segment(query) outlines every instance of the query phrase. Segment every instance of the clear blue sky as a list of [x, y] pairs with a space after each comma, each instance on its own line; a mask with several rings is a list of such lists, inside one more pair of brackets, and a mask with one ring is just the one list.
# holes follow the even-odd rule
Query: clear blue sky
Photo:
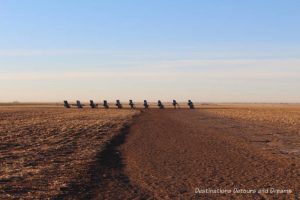
[[105, 99], [111, 100], [120, 99], [126, 101], [130, 98], [138, 101], [143, 99], [182, 100], [192, 99], [196, 101], [229, 102], [300, 102], [300, 0], [254, 0], [248, 1], [232, 0], [216, 1], [186, 0], [150, 0], [109, 0], [105, 1], [97, 0], [22, 0], [0, 0], [0, 101], [60, 101], [64, 99], [73, 100], [79, 99], [86, 101], [92, 98], [99, 101]]

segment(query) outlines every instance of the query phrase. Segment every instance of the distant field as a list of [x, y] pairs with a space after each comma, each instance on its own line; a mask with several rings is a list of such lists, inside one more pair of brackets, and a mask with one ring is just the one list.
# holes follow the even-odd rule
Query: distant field
[[233, 122], [241, 124], [241, 126], [236, 128], [249, 140], [261, 146], [265, 149], [276, 151], [278, 153], [290, 156], [300, 160], [300, 105], [296, 104], [261, 104], [253, 105], [250, 104], [246, 105], [231, 105], [228, 107], [224, 107], [220, 109], [209, 109], [205, 112], [220, 119], [227, 119]]
[[[238, 108], [238, 107], [242, 108], [261, 107], [259, 106], [266, 107], [278, 108], [281, 107], [285, 108], [296, 107], [300, 107], [300, 103], [283, 103], [279, 104], [279, 103], [275, 104], [269, 103], [211, 103], [193, 102], [196, 108], [225, 108], [229, 107], [230, 108]], [[49, 103], [24, 103], [20, 102], [18, 103], [0, 103], [0, 107], [63, 107], [63, 102]], [[172, 102], [170, 101], [162, 101], [166, 108], [173, 108]], [[179, 106], [179, 108], [189, 108], [187, 104], [187, 102], [178, 102]], [[150, 106], [150, 108], [158, 108], [157, 103], [152, 101], [148, 102]], [[137, 109], [138, 108], [144, 108], [143, 103], [144, 102], [134, 102]], [[116, 108], [115, 103], [115, 101], [108, 101], [110, 108]], [[129, 104], [128, 106], [128, 101], [121, 101], [122, 104], [124, 108], [130, 108]], [[76, 108], [76, 102], [74, 101], [68, 101], [71, 105], [71, 107]], [[102, 107], [103, 102], [97, 101], [94, 102], [98, 104], [100, 109], [103, 109], [103, 105]], [[82, 101], [84, 102], [80, 102], [85, 105], [84, 106], [85, 108], [89, 108], [89, 102]]]

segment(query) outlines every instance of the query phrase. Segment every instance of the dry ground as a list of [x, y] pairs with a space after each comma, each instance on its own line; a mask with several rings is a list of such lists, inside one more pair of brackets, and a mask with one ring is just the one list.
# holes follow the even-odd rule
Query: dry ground
[[[130, 179], [131, 183], [139, 186], [143, 190], [147, 190], [155, 199], [293, 199], [299, 199], [300, 187], [300, 158], [299, 154], [300, 146], [299, 118], [300, 114], [300, 107], [260, 106], [249, 107], [233, 106], [219, 106], [215, 107], [207, 107], [200, 110], [153, 110], [139, 117], [131, 127], [126, 143], [121, 146], [121, 151], [124, 156], [125, 167], [124, 172]], [[243, 190], [233, 193], [235, 189], [255, 190], [264, 189], [272, 190], [271, 188], [278, 189], [277, 193], [268, 194], [264, 193], [258, 194], [237, 194]], [[233, 192], [225, 195], [219, 194], [194, 194], [197, 188], [201, 190], [208, 189], [225, 189]], [[279, 194], [285, 190], [291, 190], [293, 194]]]
[[21, 198], [30, 199], [44, 199], [61, 195], [70, 189], [71, 185], [81, 184], [81, 190], [88, 186], [93, 171], [92, 167], [97, 161], [96, 155], [103, 150], [104, 146], [108, 142], [116, 135], [120, 133], [120, 131], [136, 112], [128, 110], [100, 110], [82, 109], [84, 110], [44, 107], [46, 108], [32, 107], [0, 107], [0, 199], [17, 199]]
[[221, 109], [210, 109], [206, 110], [212, 115], [216, 116], [217, 119], [227, 119], [229, 123], [236, 124], [234, 128], [239, 129], [240, 133], [252, 143], [256, 143], [262, 146], [264, 150], [270, 150], [274, 153], [285, 155], [290, 158], [300, 160], [300, 105], [282, 105], [278, 104], [270, 105], [261, 105], [236, 105], [226, 106]]
[[[0, 199], [18, 198], [82, 199], [275, 199], [299, 199], [300, 183], [300, 105], [206, 105], [194, 110], [180, 109], [176, 110], [170, 109], [161, 110], [153, 109], [143, 112], [131, 121], [132, 116], [139, 112], [127, 110], [104, 110], [49, 108], [0, 108]], [[195, 194], [197, 189], [222, 189], [233, 190], [234, 188], [251, 190], [266, 189], [290, 189], [293, 194], [233, 194]], [[125, 126], [130, 123], [130, 127]]]

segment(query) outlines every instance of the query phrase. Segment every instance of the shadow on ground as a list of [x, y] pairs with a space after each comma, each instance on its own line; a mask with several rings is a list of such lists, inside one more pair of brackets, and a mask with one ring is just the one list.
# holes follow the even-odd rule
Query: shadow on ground
[[151, 195], [147, 194], [147, 192], [142, 192], [140, 188], [131, 184], [129, 179], [123, 172], [123, 168], [124, 166], [122, 157], [118, 149], [120, 145], [124, 144], [126, 136], [129, 132], [129, 125], [126, 125], [105, 147], [103, 151], [102, 151], [97, 154], [95, 162], [93, 162], [89, 168], [87, 173], [89, 177], [86, 181], [77, 180], [69, 184], [66, 188], [62, 188], [62, 193], [52, 199], [58, 200], [65, 199], [96, 199], [111, 198], [116, 199], [133, 198], [148, 199]]

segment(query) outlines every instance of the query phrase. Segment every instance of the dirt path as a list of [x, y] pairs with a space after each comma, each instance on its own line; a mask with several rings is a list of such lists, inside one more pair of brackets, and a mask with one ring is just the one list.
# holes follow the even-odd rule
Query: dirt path
[[[276, 196], [280, 199], [299, 199], [300, 177], [299, 166], [293, 161], [287, 158], [279, 156], [270, 152], [262, 152], [260, 147], [241, 136], [240, 131], [228, 121], [215, 118], [205, 112], [196, 110], [151, 110], [142, 114], [131, 127], [125, 143], [121, 146], [120, 150], [124, 166], [121, 172], [127, 177], [130, 184], [137, 186], [139, 190], [144, 192], [142, 197], [152, 197], [156, 199], [199, 199], [203, 197], [207, 199], [226, 199], [230, 197], [234, 199], [272, 199]], [[293, 193], [289, 195], [283, 194], [237, 194], [245, 191], [234, 191], [234, 188], [247, 190], [247, 192], [255, 192], [249, 190], [267, 189], [274, 188], [280, 190], [290, 189]], [[227, 190], [228, 194], [202, 194], [204, 189], [213, 189], [207, 192], [213, 193], [215, 189]], [[195, 194], [195, 190], [201, 193]], [[287, 191], [276, 191], [286, 193]]]

